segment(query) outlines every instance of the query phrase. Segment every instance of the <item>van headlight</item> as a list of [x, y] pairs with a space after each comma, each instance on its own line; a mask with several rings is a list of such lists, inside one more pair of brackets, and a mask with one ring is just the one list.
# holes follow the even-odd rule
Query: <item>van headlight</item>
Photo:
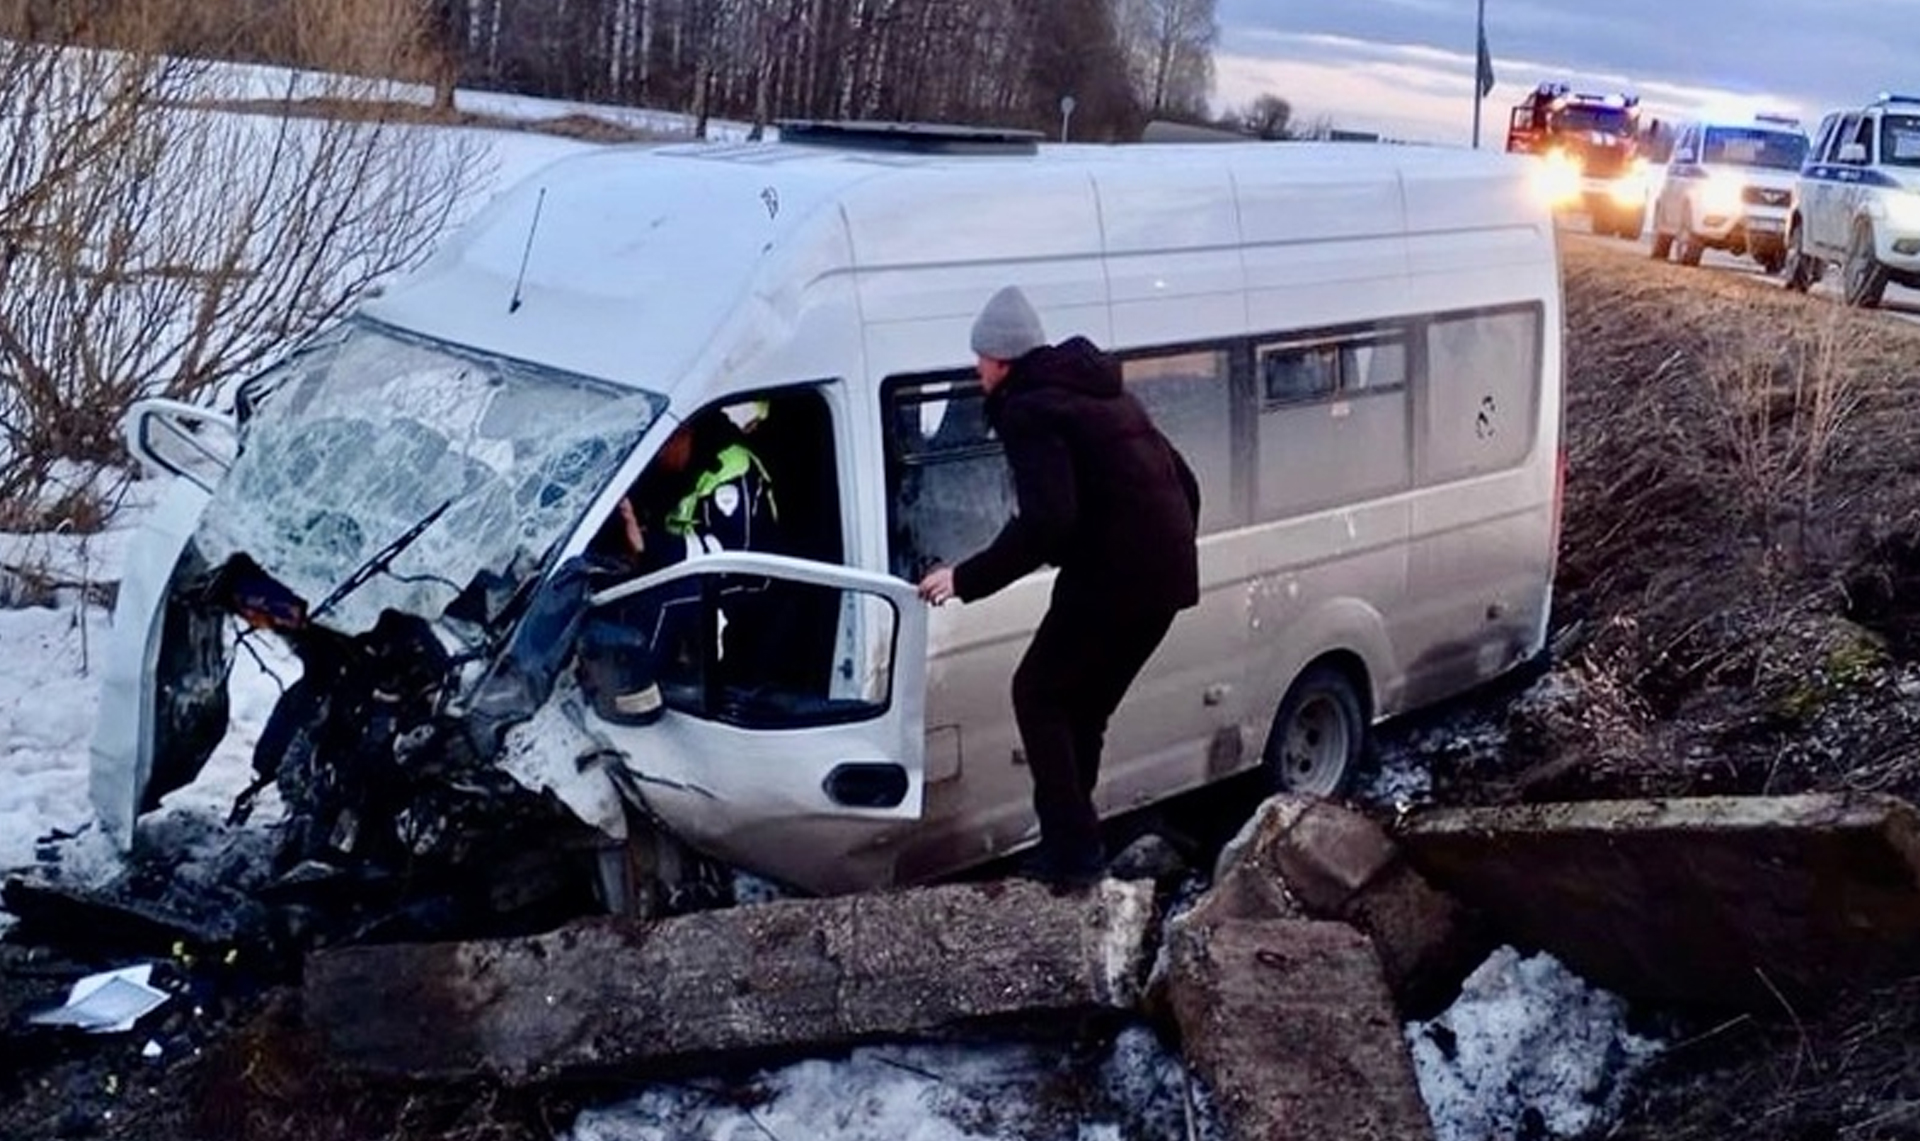
[[1741, 178], [1721, 174], [1709, 175], [1700, 188], [1698, 206], [1702, 216], [1723, 218], [1736, 216], [1741, 213], [1745, 184]]

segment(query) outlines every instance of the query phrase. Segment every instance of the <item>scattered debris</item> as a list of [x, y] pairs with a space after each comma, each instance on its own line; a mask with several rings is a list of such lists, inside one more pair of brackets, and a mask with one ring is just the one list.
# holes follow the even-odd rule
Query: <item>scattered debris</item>
[[91, 1033], [122, 1033], [132, 1030], [140, 1019], [166, 1002], [170, 996], [168, 992], [149, 985], [153, 964], [141, 964], [85, 976], [74, 984], [63, 1006], [28, 1016], [31, 1023], [47, 1026], [69, 1026]]

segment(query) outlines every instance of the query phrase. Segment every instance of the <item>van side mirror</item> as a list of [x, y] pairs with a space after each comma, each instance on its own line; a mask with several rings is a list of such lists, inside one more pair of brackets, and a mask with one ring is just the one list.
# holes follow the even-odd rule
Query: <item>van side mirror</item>
[[1849, 142], [1841, 145], [1837, 157], [1837, 161], [1844, 164], [1863, 165], [1867, 162], [1867, 150], [1865, 145], [1859, 142]]

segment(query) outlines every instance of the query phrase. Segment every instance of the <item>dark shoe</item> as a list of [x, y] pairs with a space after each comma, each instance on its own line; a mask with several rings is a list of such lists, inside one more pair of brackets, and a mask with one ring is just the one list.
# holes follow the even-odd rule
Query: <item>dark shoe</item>
[[1104, 860], [1098, 856], [1073, 859], [1058, 859], [1043, 851], [1036, 850], [1023, 859], [1016, 872], [1017, 876], [1044, 884], [1056, 895], [1072, 894], [1086, 890], [1105, 878]]

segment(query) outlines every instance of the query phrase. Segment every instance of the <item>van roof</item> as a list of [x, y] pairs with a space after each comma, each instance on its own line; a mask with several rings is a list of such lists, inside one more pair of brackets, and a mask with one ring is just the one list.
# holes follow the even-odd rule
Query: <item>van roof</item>
[[[668, 392], [724, 339], [735, 356], [796, 320], [812, 286], [838, 275], [957, 264], [1006, 263], [1006, 280], [1031, 280], [1035, 265], [1053, 260], [1275, 243], [1299, 243], [1552, 221], [1528, 192], [1528, 163], [1521, 157], [1457, 149], [1344, 143], [1043, 146], [1034, 154], [950, 155], [762, 142], [618, 147], [560, 159], [500, 194], [420, 268], [365, 306], [372, 318], [446, 341], [653, 391]], [[954, 297], [955, 312], [970, 317], [982, 297]], [[1044, 313], [1048, 302], [1044, 285], [1030, 291]], [[737, 322], [736, 337], [717, 336], [726, 322]]]

